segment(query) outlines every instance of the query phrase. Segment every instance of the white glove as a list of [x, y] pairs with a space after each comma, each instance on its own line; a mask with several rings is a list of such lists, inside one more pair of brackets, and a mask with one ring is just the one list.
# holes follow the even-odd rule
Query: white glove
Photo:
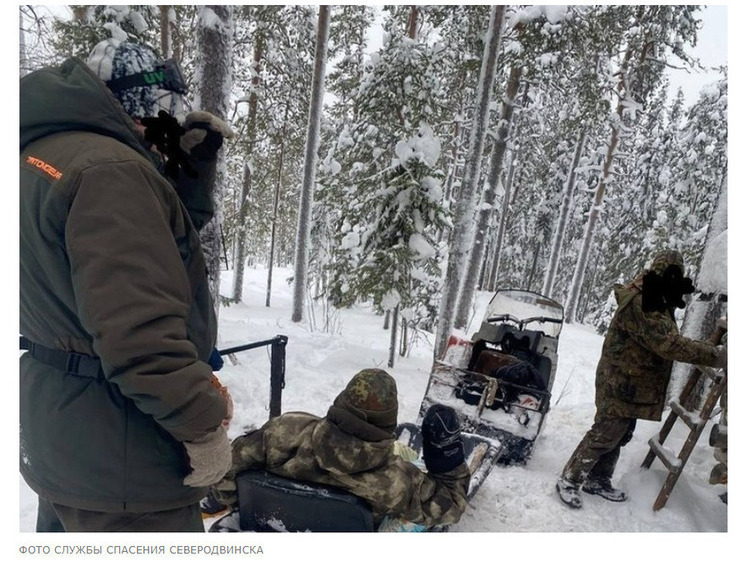
[[232, 465], [232, 454], [230, 441], [227, 436], [226, 427], [222, 425], [215, 430], [200, 438], [190, 442], [183, 442], [189, 456], [192, 471], [183, 481], [184, 485], [194, 487], [206, 487], [216, 483], [228, 472]]
[[185, 153], [202, 160], [214, 158], [221, 146], [224, 138], [232, 138], [234, 134], [229, 125], [213, 114], [203, 111], [196, 111], [188, 114], [182, 126], [186, 131], [180, 140], [180, 147]]

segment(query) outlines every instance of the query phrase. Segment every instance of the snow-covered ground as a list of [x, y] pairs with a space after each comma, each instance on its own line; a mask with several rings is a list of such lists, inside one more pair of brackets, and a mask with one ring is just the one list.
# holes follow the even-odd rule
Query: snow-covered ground
[[[616, 474], [617, 482], [628, 492], [629, 500], [621, 505], [585, 495], [583, 510], [571, 510], [558, 500], [553, 486], [565, 462], [591, 423], [594, 413], [594, 373], [603, 339], [587, 326], [566, 325], [561, 333], [558, 368], [550, 408], [530, 461], [523, 467], [496, 466], [452, 533], [573, 532], [727, 532], [727, 506], [718, 498], [726, 487], [708, 485], [708, 475], [715, 462], [707, 442], [708, 426], [665, 508], [656, 513], [651, 508], [667, 473], [657, 459], [650, 471], [638, 468], [648, 451], [647, 440], [659, 431], [660, 423], [639, 421], [633, 441], [623, 449]], [[265, 307], [266, 270], [247, 269], [243, 303], [221, 309], [218, 348], [222, 349], [283, 334], [288, 336], [285, 390], [282, 397], [282, 411], [304, 410], [321, 416], [352, 375], [364, 367], [386, 368], [389, 336], [383, 329], [383, 319], [362, 306], [338, 313], [329, 332], [311, 328], [308, 321], [296, 325], [290, 320], [291, 288], [285, 280], [291, 273], [284, 269], [275, 271], [271, 308]], [[236, 353], [237, 365], [227, 362], [219, 377], [230, 389], [236, 407], [231, 432], [233, 438], [245, 428], [265, 422], [269, 414], [269, 349]], [[412, 348], [409, 357], [399, 358], [394, 368], [387, 370], [397, 379], [400, 402], [400, 421], [414, 421], [427, 384], [432, 354], [430, 342], [423, 338]], [[20, 478], [20, 532], [34, 532], [36, 497]], [[687, 432], [683, 424], [678, 423], [666, 445], [679, 452]], [[518, 549], [512, 538], [511, 552], [533, 551], [541, 546], [533, 539]], [[651, 548], [674, 548], [674, 543], [681, 545], [688, 535], [679, 535], [677, 541], [658, 542]], [[630, 540], [617, 537], [608, 549], [629, 548]], [[231, 272], [223, 272], [224, 294], [230, 294]], [[323, 325], [321, 310], [316, 309], [316, 325]], [[484, 306], [488, 295], [480, 294], [477, 307]]]

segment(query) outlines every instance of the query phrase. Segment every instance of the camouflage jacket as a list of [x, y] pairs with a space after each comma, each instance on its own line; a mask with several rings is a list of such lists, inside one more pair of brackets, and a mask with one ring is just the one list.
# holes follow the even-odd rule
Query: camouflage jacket
[[640, 283], [635, 282], [625, 286], [617, 284], [614, 289], [618, 307], [607, 332], [596, 374], [596, 407], [598, 416], [660, 420], [665, 405], [667, 390], [670, 379], [673, 361], [712, 366], [717, 365], [718, 355], [715, 347], [707, 342], [693, 340], [680, 335], [671, 312], [643, 312]]
[[428, 526], [458, 522], [466, 507], [470, 473], [465, 463], [451, 471], [440, 474], [429, 474], [394, 454], [394, 438], [370, 441], [372, 430], [381, 431], [360, 420], [357, 428], [350, 423], [340, 425], [329, 418], [323, 418], [300, 412], [290, 412], [269, 421], [259, 429], [239, 437], [233, 443], [233, 468], [212, 491], [220, 501], [232, 507], [237, 503], [235, 478], [241, 471], [263, 468], [276, 475], [303, 481], [338, 487], [365, 499], [372, 507], [377, 524], [385, 514]]

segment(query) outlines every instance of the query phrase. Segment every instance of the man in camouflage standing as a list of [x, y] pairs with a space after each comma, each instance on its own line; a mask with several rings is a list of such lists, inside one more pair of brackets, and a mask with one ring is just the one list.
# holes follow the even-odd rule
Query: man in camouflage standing
[[664, 407], [673, 361], [723, 368], [726, 362], [726, 348], [701, 341], [692, 340], [680, 335], [674, 316], [674, 308], [685, 308], [684, 295], [695, 291], [692, 281], [684, 275], [683, 258], [679, 252], [667, 250], [655, 256], [650, 269], [627, 285], [616, 285], [614, 289], [618, 307], [607, 332], [596, 374], [596, 413], [593, 425], [579, 444], [564, 468], [556, 487], [562, 501], [574, 509], [582, 506], [579, 490], [617, 502], [626, 501], [626, 493], [612, 486], [611, 479], [622, 447], [631, 440], [637, 419], [660, 420]]

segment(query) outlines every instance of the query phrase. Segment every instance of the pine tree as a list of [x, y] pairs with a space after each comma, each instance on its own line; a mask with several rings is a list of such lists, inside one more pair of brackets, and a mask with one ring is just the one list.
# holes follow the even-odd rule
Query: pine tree
[[296, 244], [292, 321], [297, 322], [302, 321], [307, 283], [311, 233], [311, 218], [314, 195], [320, 126], [327, 58], [327, 47], [330, 15], [328, 6], [320, 6], [314, 63], [314, 72], [310, 104], [304, 166], [303, 184], [301, 193]]
[[[229, 96], [232, 78], [231, 69], [233, 34], [232, 10], [230, 6], [205, 6], [200, 9], [197, 31], [198, 66], [196, 72], [196, 90], [193, 102], [194, 108], [207, 111], [222, 119], [227, 119], [230, 101]], [[200, 234], [208, 269], [208, 275], [217, 317], [220, 305], [220, 269], [222, 242], [221, 234], [223, 193], [228, 179], [224, 156], [219, 152], [216, 174], [214, 184], [210, 186], [216, 210], [213, 218], [203, 229]]]
[[503, 21], [504, 8], [501, 6], [492, 8], [486, 37], [479, 85], [476, 100], [467, 161], [465, 167], [465, 173], [455, 211], [453, 226], [449, 240], [449, 255], [439, 315], [439, 320], [434, 348], [434, 356], [439, 358], [445, 348], [448, 336], [455, 319], [457, 301], [462, 280], [462, 275], [472, 240], [471, 222], [477, 202], [481, 160], [487, 129], [492, 90], [496, 69], [500, 32]]

